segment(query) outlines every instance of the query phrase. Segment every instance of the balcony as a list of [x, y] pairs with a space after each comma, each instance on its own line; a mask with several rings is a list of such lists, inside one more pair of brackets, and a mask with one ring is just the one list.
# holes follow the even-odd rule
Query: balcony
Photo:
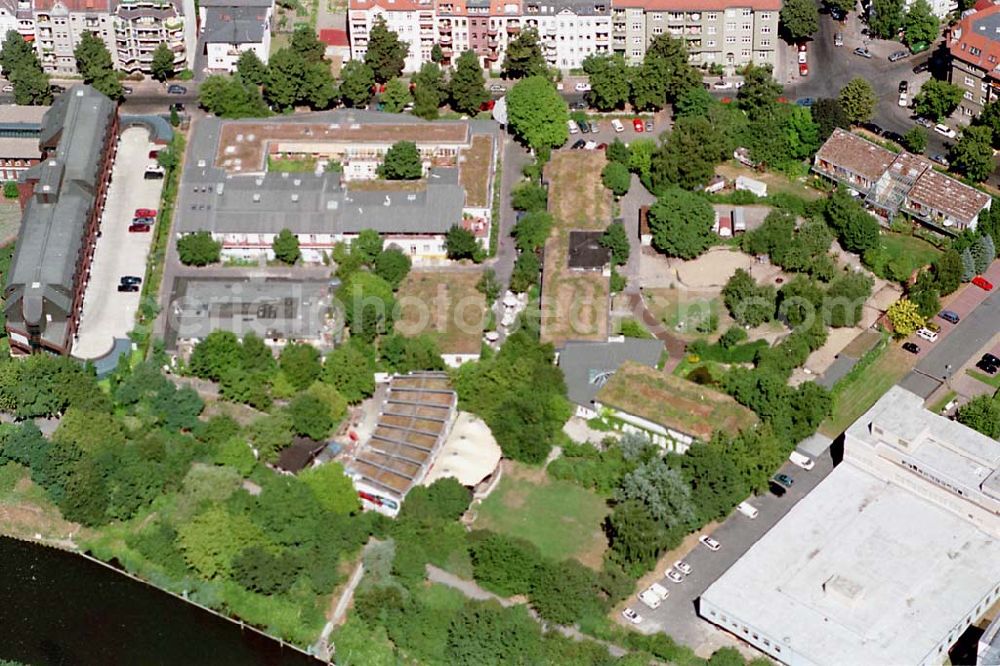
[[443, 33], [451, 34], [452, 30], [452, 24], [450, 20], [444, 20], [439, 24], [438, 29], [439, 33], [445, 34]]
[[520, 33], [521, 29], [519, 25], [513, 25], [509, 24], [507, 27], [507, 33], [511, 35], [517, 35]]
[[498, 33], [498, 29], [494, 27], [490, 27], [487, 31], [487, 35], [492, 38], [493, 38], [497, 37]]
[[499, 44], [499, 40], [497, 38], [493, 37], [489, 39], [488, 38], [487, 45], [490, 49], [494, 49], [498, 48]]
[[451, 35], [441, 35], [439, 38], [439, 42], [443, 48], [445, 45], [450, 46], [453, 42]]
[[496, 62], [499, 58], [499, 54], [495, 53], [488, 53], [485, 55], [485, 59], [489, 61]]

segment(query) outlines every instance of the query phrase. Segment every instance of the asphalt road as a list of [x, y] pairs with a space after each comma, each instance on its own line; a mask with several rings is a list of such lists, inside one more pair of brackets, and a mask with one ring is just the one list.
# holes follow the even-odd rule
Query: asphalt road
[[902, 387], [926, 398], [938, 388], [943, 380], [965, 364], [969, 358], [990, 341], [1000, 329], [1000, 290], [995, 292], [961, 321], [949, 335], [939, 341], [931, 352], [906, 376], [898, 383]]
[[645, 619], [637, 628], [644, 633], [664, 631], [678, 641], [694, 648], [710, 640], [716, 631], [712, 625], [697, 615], [697, 598], [767, 532], [800, 500], [821, 482], [833, 470], [833, 462], [828, 449], [817, 461], [813, 470], [807, 471], [787, 462], [780, 471], [794, 478], [794, 485], [780, 498], [770, 493], [749, 500], [760, 512], [755, 520], [735, 511], [710, 534], [722, 545], [720, 551], [712, 552], [699, 543], [683, 558], [692, 568], [692, 573], [679, 584], [662, 577], [658, 582], [670, 591], [670, 596], [654, 611], [635, 598], [629, 606]]

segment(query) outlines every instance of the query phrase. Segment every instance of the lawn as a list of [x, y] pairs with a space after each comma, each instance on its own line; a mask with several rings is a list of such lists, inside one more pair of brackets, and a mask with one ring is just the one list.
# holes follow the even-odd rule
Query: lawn
[[698, 325], [714, 316], [719, 321], [715, 333], [722, 333], [733, 323], [720, 297], [714, 296], [710, 297], [702, 292], [692, 292], [685, 290], [662, 288], [643, 289], [643, 300], [650, 312], [671, 331], [682, 336], [692, 336], [701, 335], [697, 330]]
[[821, 424], [819, 429], [821, 433], [833, 438], [837, 437], [875, 403], [888, 390], [910, 371], [913, 361], [898, 346], [890, 344], [880, 353], [879, 357], [864, 370], [839, 387], [834, 399], [833, 414]]
[[604, 499], [594, 493], [571, 482], [551, 479], [541, 470], [534, 470], [518, 464], [505, 461], [504, 476], [498, 487], [479, 508], [474, 527], [478, 529], [488, 529], [525, 539], [537, 545], [544, 556], [560, 560], [574, 557], [588, 566], [599, 570], [606, 545], [606, 538], [602, 528], [603, 521], [609, 510]]
[[400, 312], [396, 322], [396, 329], [404, 335], [416, 336], [426, 332], [437, 340], [440, 351], [445, 354], [471, 354], [480, 351], [486, 315], [485, 297], [475, 287], [481, 276], [481, 271], [412, 270], [402, 284], [397, 295], [400, 306]]
[[983, 383], [996, 389], [1000, 389], [1000, 375], [991, 376], [976, 370], [968, 369], [970, 370], [966, 370], [966, 374]]
[[311, 173], [315, 172], [317, 164], [316, 158], [310, 156], [306, 156], [299, 158], [280, 158], [268, 156], [267, 161], [267, 165], [268, 171], [278, 172], [301, 173]]
[[887, 231], [880, 236], [881, 247], [885, 255], [884, 265], [893, 266], [898, 261], [901, 268], [897, 273], [909, 276], [912, 272], [935, 261], [942, 252], [926, 241], [916, 237]]

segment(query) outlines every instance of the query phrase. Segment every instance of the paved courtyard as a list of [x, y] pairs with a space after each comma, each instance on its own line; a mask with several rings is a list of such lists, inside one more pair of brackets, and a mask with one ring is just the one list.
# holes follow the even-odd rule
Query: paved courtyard
[[128, 228], [136, 208], [158, 209], [163, 180], [144, 180], [145, 167], [152, 162], [148, 155], [154, 147], [145, 128], [132, 127], [122, 133], [110, 184], [89, 280], [85, 293], [79, 330], [73, 346], [73, 355], [82, 359], [98, 358], [110, 351], [116, 338], [125, 338], [133, 327], [142, 291], [121, 293], [116, 290], [122, 275], [145, 277], [147, 258], [154, 233], [129, 233]]

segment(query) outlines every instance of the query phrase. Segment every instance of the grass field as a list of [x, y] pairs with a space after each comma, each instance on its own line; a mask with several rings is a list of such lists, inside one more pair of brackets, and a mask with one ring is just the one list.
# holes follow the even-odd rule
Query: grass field
[[315, 171], [317, 162], [316, 158], [309, 156], [298, 158], [277, 158], [268, 156], [267, 161], [267, 165], [268, 171], [279, 172], [302, 173], [312, 173]]
[[820, 433], [830, 437], [837, 437], [866, 411], [893, 385], [909, 372], [914, 361], [896, 345], [888, 345], [878, 358], [862, 372], [840, 388], [834, 400], [833, 413], [819, 426]]
[[609, 510], [604, 499], [592, 492], [570, 482], [550, 479], [543, 470], [534, 470], [505, 460], [504, 475], [499, 486], [480, 506], [474, 528], [488, 529], [525, 539], [538, 546], [543, 555], [559, 560], [574, 558], [588, 566], [599, 570], [606, 545], [606, 538], [601, 526]]
[[412, 270], [400, 287], [397, 296], [400, 306], [400, 312], [395, 328], [404, 335], [414, 336], [426, 333], [437, 339], [440, 351], [446, 354], [469, 354], [479, 352], [482, 342], [482, 332], [486, 317], [485, 297], [475, 287], [481, 276], [481, 271], [456, 271]]
[[915, 270], [931, 263], [940, 256], [941, 251], [922, 239], [912, 236], [889, 232], [882, 235], [880, 240], [887, 257], [886, 266], [898, 260], [905, 262], [907, 275]]

